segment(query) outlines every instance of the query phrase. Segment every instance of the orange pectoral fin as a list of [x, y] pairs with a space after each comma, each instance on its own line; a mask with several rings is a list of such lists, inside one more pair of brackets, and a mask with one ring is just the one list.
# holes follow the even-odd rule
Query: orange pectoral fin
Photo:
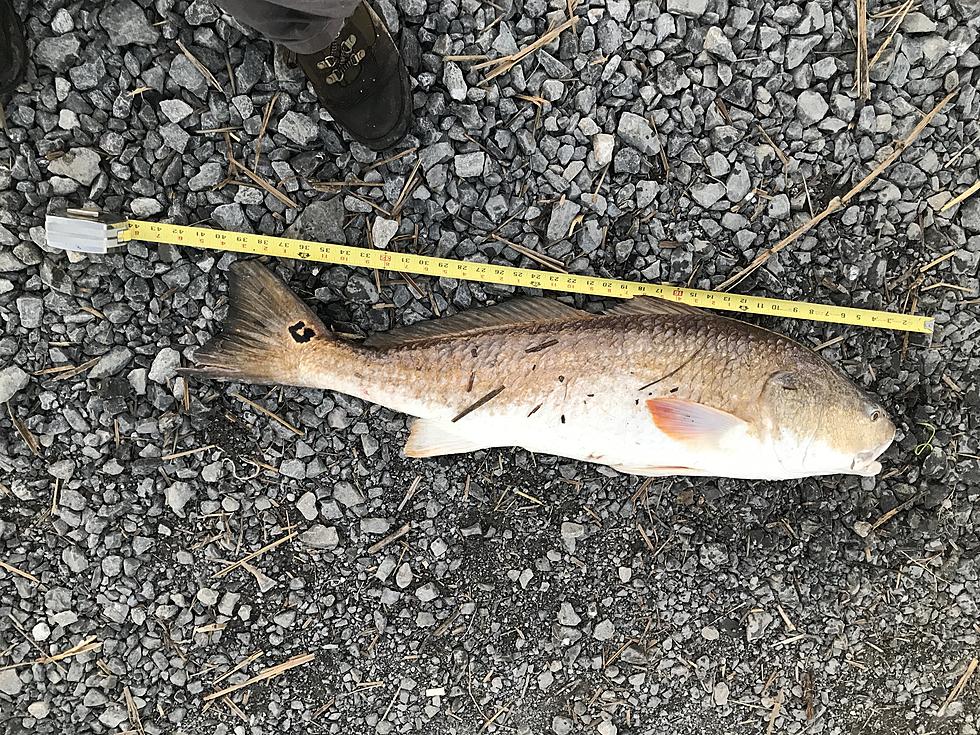
[[647, 399], [646, 405], [657, 428], [673, 440], [684, 442], [706, 442], [717, 441], [729, 431], [745, 426], [746, 422], [732, 414], [703, 404], [673, 398]]

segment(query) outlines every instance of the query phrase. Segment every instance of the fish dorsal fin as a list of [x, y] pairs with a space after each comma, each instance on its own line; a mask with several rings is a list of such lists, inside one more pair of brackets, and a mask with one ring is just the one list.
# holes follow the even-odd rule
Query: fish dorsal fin
[[430, 340], [468, 335], [495, 328], [591, 318], [589, 314], [552, 299], [540, 297], [531, 297], [511, 300], [497, 305], [473, 309], [448, 317], [425, 321], [371, 336], [364, 342], [365, 346], [377, 349], [389, 349]]
[[710, 313], [696, 307], [651, 296], [638, 296], [619, 303], [604, 311], [604, 315], [696, 315], [705, 316]]

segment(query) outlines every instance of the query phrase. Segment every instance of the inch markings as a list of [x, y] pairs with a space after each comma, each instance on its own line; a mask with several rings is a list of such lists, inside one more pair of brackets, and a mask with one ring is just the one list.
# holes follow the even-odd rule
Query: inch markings
[[343, 245], [136, 220], [130, 220], [119, 239], [141, 241], [304, 260], [333, 264], [529, 288], [620, 298], [648, 295], [690, 305], [719, 310], [931, 334], [935, 321], [928, 317], [702, 290], [659, 284], [651, 284], [572, 274], [561, 274], [502, 265], [456, 260]]

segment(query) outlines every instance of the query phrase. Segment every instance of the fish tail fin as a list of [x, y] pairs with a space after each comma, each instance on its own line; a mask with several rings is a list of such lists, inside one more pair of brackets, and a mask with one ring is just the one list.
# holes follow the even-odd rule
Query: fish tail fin
[[311, 369], [322, 350], [334, 348], [336, 340], [315, 313], [298, 298], [283, 282], [255, 260], [236, 262], [231, 268], [228, 314], [222, 331], [196, 352], [194, 356], [197, 367], [181, 371], [187, 374], [205, 377], [254, 383], [273, 383], [306, 386], [316, 373]]

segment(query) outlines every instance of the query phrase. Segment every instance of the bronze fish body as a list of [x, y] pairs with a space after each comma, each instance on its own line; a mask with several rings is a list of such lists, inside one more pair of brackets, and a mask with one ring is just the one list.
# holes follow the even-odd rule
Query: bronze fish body
[[658, 299], [636, 298], [596, 316], [547, 298], [520, 299], [378, 334], [360, 344], [340, 340], [278, 279], [254, 260], [233, 266], [228, 324], [223, 332], [195, 354], [198, 375], [247, 382], [281, 384], [336, 390], [417, 417], [405, 448], [407, 456], [427, 457], [509, 446], [607, 465], [624, 472], [652, 476], [679, 474], [761, 479], [785, 479], [828, 474], [874, 475], [882, 469], [878, 459], [894, 439], [895, 428], [883, 408], [812, 351], [783, 336], [745, 323]]

